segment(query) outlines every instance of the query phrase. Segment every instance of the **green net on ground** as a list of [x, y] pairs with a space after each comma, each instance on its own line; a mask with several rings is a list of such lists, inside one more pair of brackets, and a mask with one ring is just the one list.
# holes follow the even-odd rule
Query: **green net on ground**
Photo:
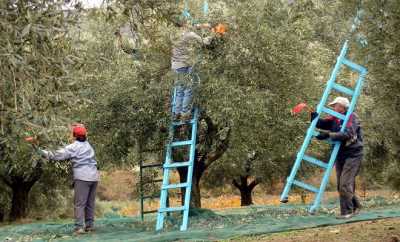
[[179, 232], [180, 214], [170, 216], [167, 220], [166, 230], [161, 233], [154, 232], [155, 222], [155, 216], [148, 216], [145, 222], [141, 222], [139, 217], [123, 217], [111, 216], [96, 220], [96, 233], [77, 236], [72, 235], [73, 224], [69, 221], [61, 221], [20, 225], [11, 225], [0, 227], [0, 241], [173, 241], [177, 240], [196, 241], [209, 241], [278, 232], [346, 223], [384, 218], [400, 217], [400, 201], [388, 201], [379, 198], [364, 202], [364, 208], [360, 215], [348, 220], [336, 220], [337, 205], [332, 203], [323, 208], [317, 215], [308, 215], [306, 206], [253, 206], [244, 208], [228, 209], [216, 211], [206, 210], [196, 210], [192, 211], [189, 230], [185, 232]]

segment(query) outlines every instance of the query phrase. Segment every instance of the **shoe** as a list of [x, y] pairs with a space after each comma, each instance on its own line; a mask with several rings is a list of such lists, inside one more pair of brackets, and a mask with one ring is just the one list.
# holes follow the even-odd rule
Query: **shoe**
[[353, 215], [358, 215], [360, 213], [361, 209], [361, 207], [357, 207], [359, 208], [354, 208], [353, 213]]
[[76, 227], [73, 232], [74, 235], [78, 235], [85, 234], [85, 230], [84, 229], [80, 227]]
[[173, 116], [174, 121], [178, 121], [181, 120], [181, 114], [174, 114], [174, 118]]
[[348, 214], [342, 215], [335, 217], [338, 219], [348, 219], [352, 218], [354, 214], [352, 213]]
[[95, 230], [93, 226], [89, 226], [85, 227], [85, 232], [94, 232]]
[[190, 112], [186, 113], [185, 113], [181, 115], [181, 119], [183, 122], [187, 122], [191, 120], [191, 116], [192, 116]]

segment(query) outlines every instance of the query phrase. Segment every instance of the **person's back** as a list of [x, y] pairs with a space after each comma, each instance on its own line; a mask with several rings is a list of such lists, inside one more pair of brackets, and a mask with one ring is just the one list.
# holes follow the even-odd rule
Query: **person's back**
[[92, 147], [88, 141], [76, 141], [65, 148], [69, 148], [74, 153], [71, 156], [72, 165], [73, 169], [74, 179], [88, 181], [97, 181], [98, 179], [97, 163], [95, 159], [95, 153]]
[[174, 44], [172, 52], [171, 63], [171, 69], [176, 70], [180, 68], [189, 67], [193, 66], [195, 60], [194, 53], [194, 49], [196, 44], [202, 44], [202, 38], [194, 32], [187, 30], [183, 30], [179, 32], [178, 40]]

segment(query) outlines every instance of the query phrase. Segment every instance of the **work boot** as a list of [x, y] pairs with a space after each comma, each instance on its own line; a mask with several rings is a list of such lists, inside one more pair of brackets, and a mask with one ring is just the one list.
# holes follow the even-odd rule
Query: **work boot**
[[174, 114], [173, 117], [174, 121], [179, 121], [181, 118], [181, 114]]
[[187, 112], [187, 113], [182, 114], [181, 119], [183, 122], [187, 122], [191, 120], [191, 115], [192, 117], [191, 112]]
[[353, 214], [354, 215], [358, 215], [360, 213], [361, 209], [361, 207], [356, 207], [355, 209], [354, 207]]
[[89, 232], [94, 232], [95, 230], [93, 226], [86, 226], [85, 228], [85, 232], [91, 233]]
[[338, 219], [344, 219], [344, 220], [352, 218], [354, 216], [353, 213], [351, 213], [349, 214], [342, 215], [335, 217]]
[[74, 235], [78, 235], [85, 234], [85, 230], [81, 227], [75, 227], [73, 233]]

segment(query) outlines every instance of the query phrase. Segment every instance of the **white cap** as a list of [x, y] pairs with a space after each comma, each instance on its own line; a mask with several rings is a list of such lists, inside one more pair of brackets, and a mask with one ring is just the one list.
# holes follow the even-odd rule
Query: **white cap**
[[346, 108], [348, 108], [350, 104], [349, 100], [347, 99], [349, 98], [343, 97], [336, 97], [333, 102], [329, 103], [329, 107], [330, 106], [337, 104], [340, 104]]

